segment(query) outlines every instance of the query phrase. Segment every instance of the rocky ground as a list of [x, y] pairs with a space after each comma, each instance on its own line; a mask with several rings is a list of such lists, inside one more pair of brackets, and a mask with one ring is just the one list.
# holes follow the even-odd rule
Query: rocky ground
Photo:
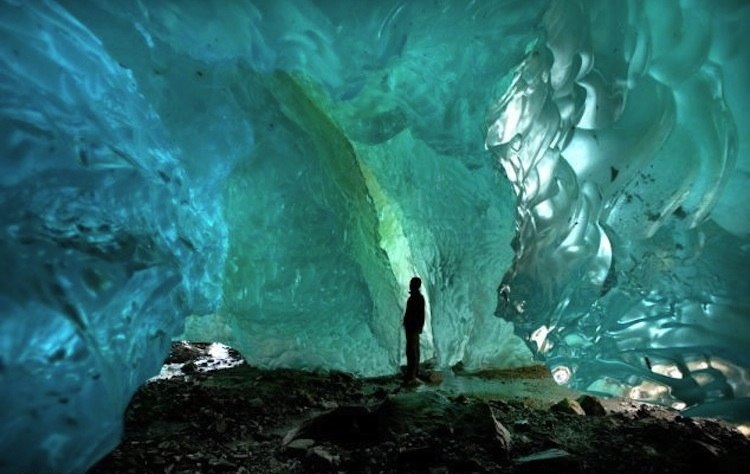
[[[209, 370], [233, 364], [209, 355], [209, 345], [176, 343], [164, 369], [165, 377], [171, 372], [177, 376], [152, 380], [136, 393], [125, 415], [125, 436], [119, 447], [90, 470], [89, 474], [161, 472], [168, 473], [286, 473], [331, 472], [362, 473], [389, 472], [452, 473], [467, 472], [520, 473], [553, 472], [662, 473], [703, 472], [750, 473], [750, 440], [722, 421], [684, 418], [672, 410], [620, 401], [600, 400], [558, 388], [544, 369], [536, 368], [492, 372], [476, 376], [431, 373], [425, 369], [423, 383], [404, 388], [397, 376], [361, 380], [345, 373], [311, 373], [289, 370], [263, 370], [243, 364], [221, 370]], [[230, 361], [240, 355], [229, 350]]]

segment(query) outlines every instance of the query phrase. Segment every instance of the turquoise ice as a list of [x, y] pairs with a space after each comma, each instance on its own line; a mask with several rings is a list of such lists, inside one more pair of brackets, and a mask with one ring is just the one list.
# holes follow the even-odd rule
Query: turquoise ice
[[420, 275], [429, 306], [422, 355], [446, 368], [460, 362], [469, 370], [517, 366], [544, 360], [560, 383], [595, 393], [630, 397], [684, 409], [687, 413], [750, 421], [750, 195], [750, 50], [744, 36], [750, 28], [750, 6], [744, 1], [675, 0], [381, 1], [306, 0], [226, 1], [3, 0], [0, 4], [0, 167], [0, 386], [0, 472], [81, 472], [118, 444], [124, 409], [137, 387], [157, 372], [173, 338], [229, 343], [257, 366], [351, 371], [363, 376], [393, 373], [404, 362], [400, 322], [410, 277]]

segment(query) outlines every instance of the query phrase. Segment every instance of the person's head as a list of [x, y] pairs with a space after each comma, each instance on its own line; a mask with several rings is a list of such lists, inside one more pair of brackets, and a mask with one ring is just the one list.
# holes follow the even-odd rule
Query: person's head
[[410, 292], [418, 292], [421, 286], [421, 279], [418, 277], [413, 277], [410, 281], [409, 286]]

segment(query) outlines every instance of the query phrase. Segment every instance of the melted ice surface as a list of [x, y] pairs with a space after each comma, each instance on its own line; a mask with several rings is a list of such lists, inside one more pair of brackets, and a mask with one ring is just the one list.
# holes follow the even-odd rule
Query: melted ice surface
[[566, 2], [552, 2], [543, 21], [546, 36], [530, 50], [525, 60], [510, 75], [510, 86], [494, 104], [488, 123], [487, 143], [513, 184], [517, 199], [517, 255], [503, 281], [506, 291], [499, 300], [497, 314], [515, 322], [517, 330], [533, 344], [559, 380], [579, 389], [669, 404], [693, 414], [711, 414], [746, 420], [750, 415], [748, 368], [750, 285], [744, 276], [748, 263], [748, 189], [745, 185], [750, 164], [746, 89], [731, 86], [750, 74], [749, 57], [735, 26], [748, 24], [748, 9], [699, 2], [686, 9], [670, 3], [649, 2], [642, 8], [621, 5], [616, 8], [571, 9]]

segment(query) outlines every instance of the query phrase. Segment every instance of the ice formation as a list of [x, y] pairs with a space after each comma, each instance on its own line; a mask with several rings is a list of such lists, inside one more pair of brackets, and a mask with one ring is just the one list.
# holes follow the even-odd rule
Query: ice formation
[[2, 255], [0, 341], [0, 472], [81, 472], [118, 443], [123, 409], [137, 386], [158, 371], [173, 336], [227, 342], [256, 365], [349, 370], [366, 376], [394, 372], [402, 361], [400, 318], [410, 276], [421, 275], [430, 308], [423, 353], [444, 367], [460, 362], [469, 369], [521, 365], [541, 357], [559, 381], [591, 392], [623, 395], [686, 408], [688, 413], [750, 419], [750, 284], [746, 278], [750, 237], [749, 50], [741, 37], [750, 25], [750, 6], [739, 0], [604, 1], [598, 0], [344, 2], [339, 0], [141, 1], [3, 0], [0, 4], [0, 111]]
[[750, 76], [749, 53], [739, 46], [750, 12], [747, 5], [670, 2], [600, 4], [585, 1], [579, 10], [567, 2], [552, 2], [542, 22], [546, 35], [509, 76], [509, 86], [491, 109], [486, 143], [508, 174], [518, 198], [515, 259], [500, 288], [497, 314], [515, 322], [517, 331], [532, 341], [558, 380], [579, 389], [671, 404], [693, 414], [714, 414], [741, 419], [750, 417], [749, 353], [750, 331], [750, 285], [743, 275], [750, 260], [747, 176], [749, 164], [747, 89], [741, 86]]

